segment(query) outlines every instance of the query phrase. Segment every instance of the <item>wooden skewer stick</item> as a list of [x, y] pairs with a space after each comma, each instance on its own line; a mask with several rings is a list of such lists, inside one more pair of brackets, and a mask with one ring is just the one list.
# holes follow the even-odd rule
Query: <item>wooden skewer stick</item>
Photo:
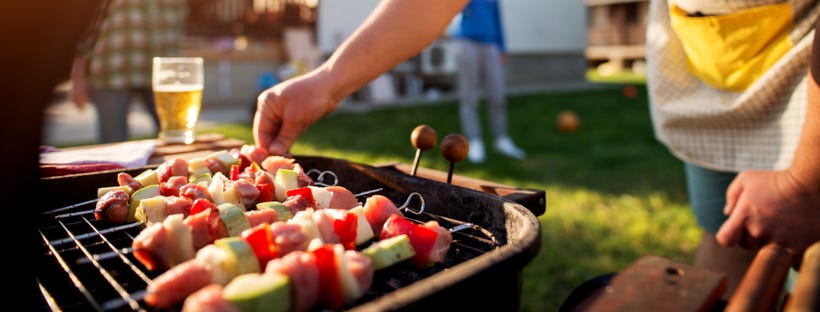
[[426, 125], [419, 125], [412, 131], [411, 136], [411, 141], [412, 145], [416, 148], [416, 152], [413, 164], [411, 175], [415, 176], [420, 160], [422, 152], [432, 149], [436, 145], [437, 141], [437, 135], [434, 129]]
[[450, 164], [447, 179], [447, 184], [451, 183], [455, 163], [464, 160], [467, 156], [469, 149], [469, 144], [466, 138], [460, 134], [449, 134], [442, 139], [441, 147], [441, 151], [444, 157], [450, 161]]

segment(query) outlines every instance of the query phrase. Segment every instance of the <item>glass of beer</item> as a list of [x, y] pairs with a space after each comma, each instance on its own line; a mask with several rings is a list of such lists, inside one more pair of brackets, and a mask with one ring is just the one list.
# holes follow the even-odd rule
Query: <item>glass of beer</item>
[[170, 144], [189, 144], [194, 142], [194, 131], [200, 113], [204, 80], [203, 65], [203, 57], [153, 57], [152, 85], [155, 101], [156, 111], [160, 122], [160, 126], [158, 138], [161, 143]]

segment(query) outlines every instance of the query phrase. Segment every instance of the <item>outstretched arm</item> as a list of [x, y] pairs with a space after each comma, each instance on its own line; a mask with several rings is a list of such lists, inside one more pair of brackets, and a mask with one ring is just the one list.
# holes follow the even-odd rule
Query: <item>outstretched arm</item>
[[333, 111], [341, 100], [377, 77], [403, 61], [419, 53], [439, 36], [457, 13], [463, 8], [468, 0], [383, 0], [358, 29], [343, 43], [327, 61], [309, 73], [284, 82], [264, 91], [259, 95], [253, 130], [256, 145], [267, 149], [271, 154], [282, 154], [287, 152], [300, 134], [325, 115]]

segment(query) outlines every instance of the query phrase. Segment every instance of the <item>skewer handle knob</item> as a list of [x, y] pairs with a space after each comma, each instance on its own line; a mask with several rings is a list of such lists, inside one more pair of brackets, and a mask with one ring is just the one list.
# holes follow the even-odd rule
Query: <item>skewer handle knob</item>
[[419, 150], [426, 151], [434, 148], [437, 143], [437, 134], [433, 128], [427, 125], [419, 125], [412, 131], [411, 136], [411, 142], [414, 147]]
[[460, 134], [449, 134], [442, 139], [441, 150], [443, 156], [450, 161], [450, 167], [448, 173], [447, 183], [451, 183], [455, 163], [463, 160], [466, 158], [469, 151], [469, 144], [466, 138]]
[[412, 131], [411, 136], [411, 141], [412, 145], [416, 148], [416, 152], [413, 164], [411, 175], [415, 176], [420, 160], [422, 152], [431, 149], [436, 146], [437, 140], [437, 135], [434, 129], [426, 125], [419, 125]]

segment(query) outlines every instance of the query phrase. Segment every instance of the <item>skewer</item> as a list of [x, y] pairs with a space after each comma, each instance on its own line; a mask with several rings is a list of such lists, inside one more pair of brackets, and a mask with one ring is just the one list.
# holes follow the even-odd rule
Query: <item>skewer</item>
[[450, 184], [452, 179], [455, 163], [464, 160], [467, 156], [469, 149], [469, 144], [466, 138], [460, 134], [452, 133], [454, 134], [449, 134], [442, 140], [441, 147], [441, 151], [444, 157], [450, 161], [447, 179], [447, 183]]
[[426, 125], [420, 125], [415, 128], [411, 134], [411, 141], [412, 145], [416, 148], [416, 152], [413, 164], [411, 175], [415, 176], [420, 160], [422, 152], [431, 149], [436, 146], [437, 140], [437, 135], [434, 129]]
[[370, 190], [354, 194], [354, 197], [358, 197], [365, 196], [375, 193], [376, 193], [384, 189], [382, 188], [378, 188], [376, 189]]
[[[321, 186], [333, 186], [337, 185], [339, 181], [338, 176], [334, 172], [330, 171], [321, 171], [317, 169], [311, 169], [306, 172], [306, 174], [313, 179], [315, 184]], [[324, 183], [325, 175], [330, 175], [333, 179], [332, 183]], [[315, 174], [318, 176], [315, 178], [311, 177], [311, 174]]]

